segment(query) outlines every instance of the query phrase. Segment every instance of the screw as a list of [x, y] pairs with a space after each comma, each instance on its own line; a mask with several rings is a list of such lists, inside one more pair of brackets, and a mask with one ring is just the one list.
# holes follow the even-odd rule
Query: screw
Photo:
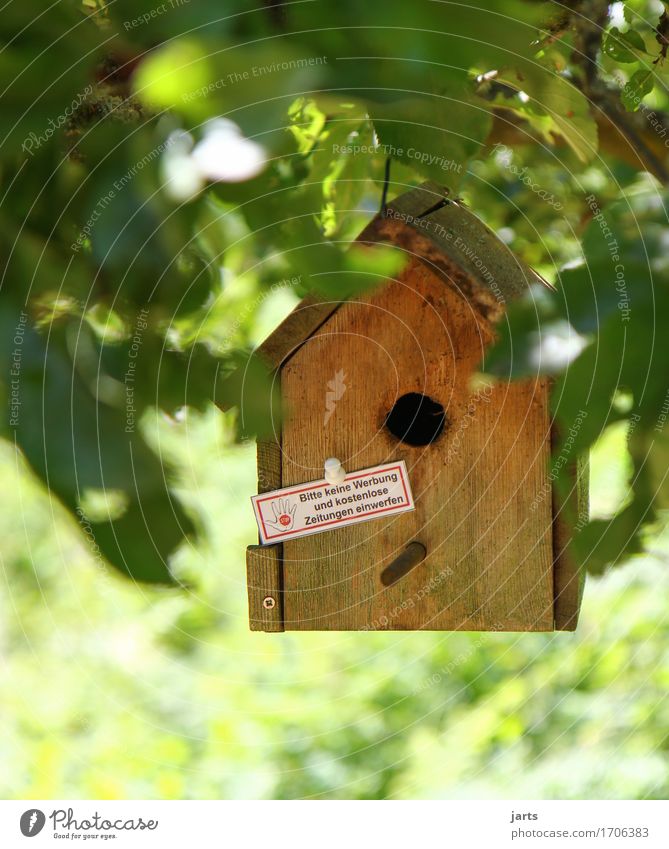
[[270, 596], [266, 597], [265, 597], [263, 601], [263, 605], [266, 609], [270, 610], [274, 608], [276, 604], [276, 602], [274, 598]]

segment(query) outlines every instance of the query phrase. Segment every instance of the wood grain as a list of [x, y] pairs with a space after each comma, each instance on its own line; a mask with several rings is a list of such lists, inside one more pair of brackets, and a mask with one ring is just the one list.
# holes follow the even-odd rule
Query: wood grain
[[[545, 630], [553, 629], [552, 506], [547, 477], [549, 446], [548, 386], [545, 380], [499, 385], [486, 397], [472, 398], [469, 380], [492, 337], [491, 324], [458, 280], [444, 286], [448, 266], [435, 272], [415, 258], [398, 279], [363, 299], [344, 304], [287, 360], [281, 371], [282, 394], [289, 400], [294, 414], [283, 424], [282, 486], [322, 477], [324, 458], [337, 456], [348, 471], [403, 458], [407, 464], [416, 502], [416, 511], [283, 543], [284, 628], [300, 630], [392, 629]], [[444, 433], [430, 446], [412, 447], [399, 442], [383, 425], [396, 399], [408, 392], [424, 393], [444, 405], [448, 419]], [[414, 539], [427, 547], [427, 558], [393, 586], [384, 589], [380, 581], [381, 571]], [[325, 422], [327, 383], [342, 369], [347, 390], [336, 403], [334, 414]]]
[[257, 442], [257, 467], [258, 471], [257, 490], [259, 494], [274, 490], [281, 487], [281, 445], [278, 439], [257, 440]]
[[[337, 455], [349, 471], [400, 458], [407, 462], [417, 504], [416, 512], [284, 543], [283, 555], [248, 555], [258, 581], [280, 586], [286, 629], [374, 629], [571, 630], [576, 626], [583, 582], [568, 553], [569, 512], [581, 517], [587, 508], [587, 474], [578, 473], [571, 501], [563, 508], [557, 503], [547, 475], [550, 457], [549, 386], [545, 379], [497, 386], [489, 396], [472, 397], [469, 381], [508, 303], [532, 285], [549, 285], [515, 257], [469, 209], [444, 197], [438, 185], [427, 183], [392, 200], [385, 215], [376, 217], [358, 238], [361, 243], [390, 242], [405, 251], [411, 262], [400, 278], [369, 297], [343, 304], [307, 297], [258, 350], [268, 364], [281, 370], [282, 391], [287, 405], [282, 441], [258, 443], [259, 493], [322, 476], [324, 458]], [[444, 434], [431, 446], [416, 448], [398, 442], [383, 426], [395, 399], [408, 392], [421, 392], [444, 404], [448, 419]], [[425, 560], [387, 589], [380, 582], [381, 571], [414, 539], [429, 549]], [[330, 419], [325, 416], [328, 383], [342, 370], [347, 388]], [[260, 612], [255, 626], [276, 629], [276, 615]]]
[[270, 368], [277, 368], [314, 332], [319, 328], [340, 305], [339, 301], [322, 300], [314, 296], [308, 296], [301, 301], [276, 329], [257, 349], [257, 353]]
[[[247, 579], [250, 629], [254, 631], [279, 632], [284, 631], [283, 616], [282, 569], [282, 544], [267, 546], [247, 546]], [[274, 607], [268, 607], [264, 600], [271, 599], [274, 603]]]

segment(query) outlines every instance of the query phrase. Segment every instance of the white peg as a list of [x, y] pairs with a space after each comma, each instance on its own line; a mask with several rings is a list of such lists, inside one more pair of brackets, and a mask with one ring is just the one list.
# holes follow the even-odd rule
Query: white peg
[[324, 467], [324, 475], [325, 479], [328, 483], [333, 485], [343, 483], [345, 479], [346, 473], [338, 458], [329, 458], [325, 460]]

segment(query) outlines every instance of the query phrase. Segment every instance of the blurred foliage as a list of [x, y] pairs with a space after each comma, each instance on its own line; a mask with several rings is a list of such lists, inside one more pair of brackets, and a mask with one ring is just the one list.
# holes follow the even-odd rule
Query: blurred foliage
[[[666, 17], [658, 0], [606, 4], [585, 0], [568, 4], [498, 0], [474, 4], [389, 0], [380, 8], [352, 0], [276, 3], [68, 0], [52, 5], [10, 0], [0, 18], [2, 78], [0, 164], [0, 380], [9, 402], [1, 433], [0, 474], [7, 499], [0, 521], [3, 592], [0, 596], [4, 732], [0, 746], [0, 796], [22, 798], [454, 798], [665, 798], [669, 791], [667, 569], [669, 542], [660, 530], [668, 504], [668, 295]], [[399, 268], [395, 253], [351, 250], [350, 243], [379, 209], [388, 159], [390, 198], [429, 178], [468, 205], [552, 284], [511, 307], [483, 367], [499, 380], [543, 371], [555, 376], [555, 408], [568, 457], [591, 451], [591, 518], [575, 539], [579, 558], [594, 574], [634, 553], [634, 563], [589, 580], [577, 634], [356, 633], [271, 636], [248, 632], [243, 550], [255, 533], [247, 499], [255, 489], [253, 447], [240, 442], [278, 421], [274, 381], [252, 351], [304, 294], [340, 299], [366, 290]]]
[[[0, 452], [2, 487], [13, 495], [0, 517], [4, 590], [0, 595], [3, 732], [0, 743], [0, 798], [510, 798], [666, 798], [669, 791], [669, 624], [667, 614], [669, 540], [654, 540], [653, 554], [589, 582], [576, 634], [360, 633], [261, 634], [248, 632], [243, 549], [254, 529], [246, 504], [255, 486], [252, 448], [232, 445], [233, 423], [211, 413], [189, 415], [175, 426], [158, 416], [147, 423], [150, 442], [173, 461], [181, 500], [202, 517], [207, 542], [181, 551], [175, 569], [190, 590], [133, 585], [102, 566], [90, 539], [53, 499], [51, 503], [10, 446]], [[602, 518], [618, 507], [626, 489], [621, 447], [626, 435], [621, 428], [593, 450], [594, 514]]]
[[645, 532], [656, 525], [669, 499], [666, 478], [667, 360], [662, 343], [668, 318], [666, 188], [669, 127], [665, 66], [668, 21], [664, 5], [654, 0], [607, 4], [586, 0], [567, 5], [526, 0], [496, 0], [474, 5], [386, 0], [382, 10], [357, 2], [243, 3], [65, 0], [46, 9], [33, 0], [11, 0], [0, 19], [3, 70], [0, 216], [2, 384], [9, 401], [1, 435], [19, 447], [34, 472], [75, 518], [84, 516], [105, 560], [139, 581], [175, 583], [171, 558], [198, 535], [198, 518], [175, 497], [170, 463], [149, 444], [140, 422], [156, 408], [175, 425], [185, 411], [238, 407], [235, 432], [241, 438], [264, 433], [278, 420], [273, 379], [252, 352], [250, 329], [279, 290], [286, 308], [304, 294], [341, 299], [362, 292], [399, 268], [397, 255], [349, 248], [352, 241], [379, 206], [386, 164], [391, 162], [389, 197], [428, 178], [465, 200], [509, 246], [557, 286], [512, 307], [484, 367], [500, 379], [544, 371], [556, 375], [555, 412], [566, 434], [583, 409], [588, 415], [569, 451], [584, 453], [607, 428], [626, 421], [635, 427], [623, 450], [630, 456], [630, 497], [618, 514], [585, 526], [576, 543], [580, 560], [595, 572], [642, 547]]

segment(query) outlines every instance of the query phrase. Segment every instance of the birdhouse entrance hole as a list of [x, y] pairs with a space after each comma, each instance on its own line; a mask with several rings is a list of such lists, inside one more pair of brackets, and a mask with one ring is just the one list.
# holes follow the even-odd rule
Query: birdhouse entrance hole
[[438, 438], [444, 428], [446, 420], [445, 412], [442, 405], [425, 395], [413, 392], [401, 396], [394, 405], [385, 420], [385, 425], [392, 434], [401, 441], [412, 446], [423, 446], [431, 443]]

